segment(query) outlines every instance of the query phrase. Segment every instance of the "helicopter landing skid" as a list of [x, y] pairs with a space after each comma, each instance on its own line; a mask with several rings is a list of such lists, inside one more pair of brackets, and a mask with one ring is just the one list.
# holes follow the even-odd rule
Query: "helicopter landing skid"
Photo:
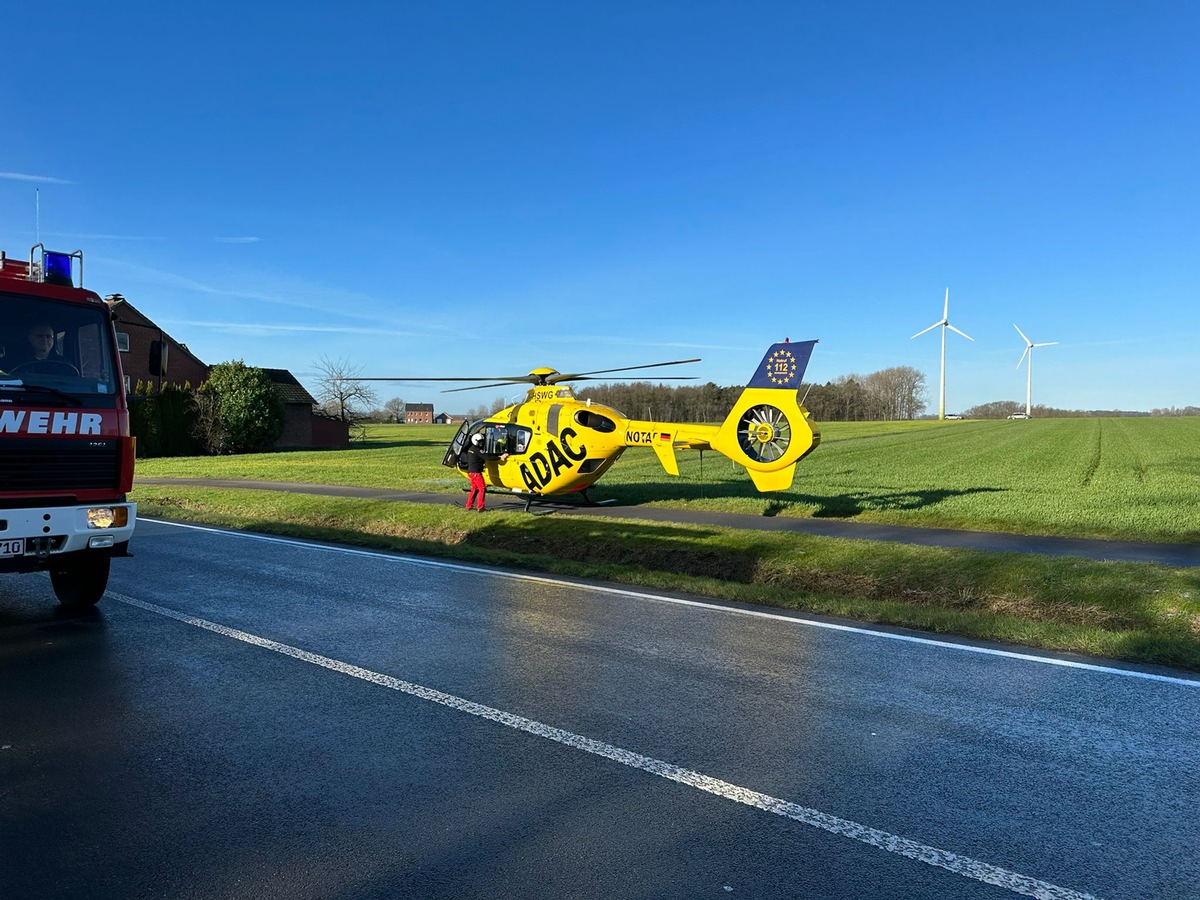
[[612, 498], [600, 501], [591, 500], [585, 489], [572, 496], [579, 496], [579, 501], [563, 498], [549, 498], [536, 495], [526, 495], [525, 511], [529, 512], [534, 504], [552, 508], [571, 508], [609, 506], [616, 505], [617, 501]]

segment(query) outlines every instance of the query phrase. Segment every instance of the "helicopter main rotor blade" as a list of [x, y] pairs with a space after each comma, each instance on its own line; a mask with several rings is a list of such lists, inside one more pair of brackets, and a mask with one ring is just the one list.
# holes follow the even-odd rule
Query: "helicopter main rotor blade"
[[[602, 381], [637, 381], [644, 380], [636, 376], [629, 376], [614, 378], [604, 378], [580, 375], [574, 377], [570, 380], [577, 381], [591, 380]], [[657, 376], [653, 379], [657, 381], [678, 380], [698, 380], [698, 376]], [[558, 383], [558, 379], [549, 383]]]
[[[475, 385], [465, 387], [448, 389], [441, 392], [443, 393], [459, 392], [487, 388], [504, 387], [514, 382], [501, 382], [499, 383]], [[571, 380], [579, 381], [588, 380], [621, 381], [638, 380], [633, 377], [615, 378], [609, 379], [593, 378], [589, 376], [577, 376]], [[672, 376], [656, 379], [660, 381], [673, 380], [697, 380], [696, 376]], [[547, 381], [547, 385], [558, 383], [557, 378], [553, 381]], [[525, 379], [526, 382], [537, 384], [531, 379]]]
[[[442, 382], [488, 382], [473, 384], [467, 387], [449, 389], [441, 392], [444, 393], [500, 387], [515, 384], [554, 385], [564, 381], [585, 380], [594, 380], [590, 376], [699, 362], [699, 358], [570, 374], [561, 374], [549, 369], [537, 370], [526, 375], [518, 376], [440, 377], [369, 377], [354, 379], [359, 381], [374, 382], [408, 382], [419, 383]], [[611, 380], [629, 380], [619, 378]]]
[[595, 370], [581, 373], [563, 374], [556, 374], [546, 379], [548, 384], [554, 384], [564, 381], [579, 380], [589, 376], [611, 373], [685, 364], [700, 362], [700, 358], [682, 360], [601, 370]]
[[[443, 390], [441, 393], [461, 392], [482, 389], [501, 387], [507, 387], [515, 383], [520, 383], [515, 380], [499, 382], [485, 384], [476, 384], [468, 386]], [[524, 383], [533, 383], [529, 378], [520, 380]]]
[[533, 379], [528, 375], [516, 376], [441, 377], [360, 377], [353, 380], [362, 381], [405, 382], [464, 382], [468, 381], [475, 382], [497, 379], [503, 384], [512, 383], [530, 383]]

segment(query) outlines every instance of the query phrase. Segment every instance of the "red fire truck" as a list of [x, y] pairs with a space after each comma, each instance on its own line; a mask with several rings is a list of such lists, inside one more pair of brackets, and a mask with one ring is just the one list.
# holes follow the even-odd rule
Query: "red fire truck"
[[0, 253], [0, 573], [47, 571], [58, 602], [69, 607], [89, 607], [98, 602], [106, 590], [112, 556], [127, 556], [136, 516], [136, 505], [125, 501], [133, 481], [134, 452], [112, 310], [99, 295], [82, 287], [83, 252], [59, 253], [34, 245], [27, 262]]

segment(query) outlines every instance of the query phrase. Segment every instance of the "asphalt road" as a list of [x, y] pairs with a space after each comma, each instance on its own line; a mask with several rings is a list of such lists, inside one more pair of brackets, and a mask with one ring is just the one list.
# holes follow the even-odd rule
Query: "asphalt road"
[[958, 644], [803, 617], [376, 553], [142, 521], [131, 560], [116, 561], [109, 594], [95, 615], [62, 616], [43, 577], [0, 579], [0, 897], [327, 898], [738, 898], [1199, 898], [1200, 681], [1161, 670], [1115, 668], [992, 646]]

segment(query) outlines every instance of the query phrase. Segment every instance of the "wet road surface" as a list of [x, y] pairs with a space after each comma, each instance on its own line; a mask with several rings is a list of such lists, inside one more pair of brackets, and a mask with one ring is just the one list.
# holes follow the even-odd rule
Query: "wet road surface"
[[358, 550], [142, 521], [131, 560], [115, 561], [109, 593], [94, 616], [60, 616], [43, 577], [0, 580], [0, 897], [554, 897], [803, 897], [807, 898], [1200, 897], [1200, 778], [1200, 681], [1166, 670], [1117, 668], [1000, 647], [958, 644], [804, 617]]

